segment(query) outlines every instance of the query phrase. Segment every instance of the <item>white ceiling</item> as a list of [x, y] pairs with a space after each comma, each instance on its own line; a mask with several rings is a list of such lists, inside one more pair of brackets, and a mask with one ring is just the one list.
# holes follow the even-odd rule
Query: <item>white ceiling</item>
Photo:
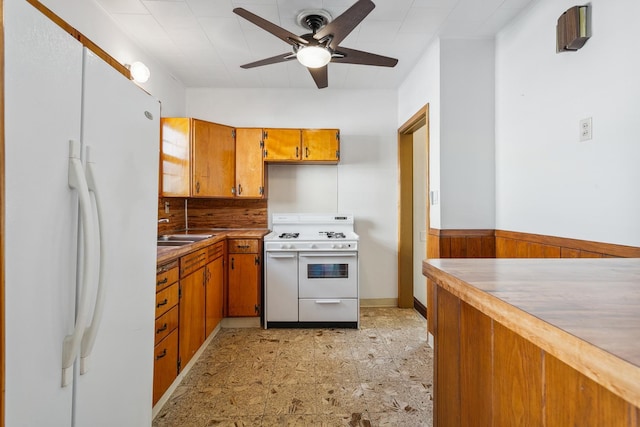
[[[187, 87], [250, 88], [316, 88], [313, 80], [307, 70], [296, 61], [291, 61], [249, 69], [241, 69], [240, 65], [291, 51], [290, 45], [233, 13], [233, 8], [242, 7], [296, 34], [309, 33], [295, 22], [298, 12], [307, 9], [326, 9], [334, 19], [357, 0], [96, 0], [123, 30], [144, 50], [166, 66], [167, 70]], [[346, 47], [397, 58], [400, 62], [393, 68], [329, 63], [329, 87], [356, 89], [393, 89], [398, 87], [434, 37], [457, 38], [490, 38], [533, 0], [374, 0], [376, 7], [340, 45]]]

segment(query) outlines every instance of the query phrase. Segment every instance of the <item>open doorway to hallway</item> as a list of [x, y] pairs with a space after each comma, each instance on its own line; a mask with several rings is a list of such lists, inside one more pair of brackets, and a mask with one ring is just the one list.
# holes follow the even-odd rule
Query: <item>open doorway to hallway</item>
[[426, 317], [426, 281], [421, 272], [421, 261], [426, 258], [427, 242], [427, 237], [429, 226], [429, 200], [428, 195], [429, 183], [428, 179], [429, 163], [429, 109], [427, 104], [398, 129], [399, 189], [399, 215], [398, 272], [398, 306], [405, 308], [414, 307]]

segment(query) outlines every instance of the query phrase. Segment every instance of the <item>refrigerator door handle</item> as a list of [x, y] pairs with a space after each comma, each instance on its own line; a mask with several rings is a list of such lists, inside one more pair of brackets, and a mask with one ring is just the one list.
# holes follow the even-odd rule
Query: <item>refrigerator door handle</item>
[[65, 387], [73, 381], [73, 364], [80, 347], [82, 335], [88, 320], [89, 310], [89, 298], [88, 285], [95, 276], [96, 260], [95, 253], [95, 226], [93, 222], [93, 216], [90, 197], [87, 183], [80, 157], [80, 143], [76, 141], [70, 141], [69, 170], [69, 188], [77, 190], [79, 202], [81, 222], [83, 230], [83, 245], [84, 249], [83, 260], [82, 282], [78, 291], [75, 324], [72, 334], [65, 337], [63, 343], [62, 368], [62, 377], [61, 386]]
[[91, 156], [92, 152], [90, 147], [86, 146], [86, 155], [86, 177], [89, 192], [93, 194], [95, 203], [95, 211], [97, 219], [97, 226], [96, 230], [98, 234], [99, 246], [99, 275], [96, 298], [91, 322], [84, 332], [82, 339], [80, 354], [80, 375], [85, 374], [89, 368], [89, 357], [92, 351], [99, 328], [102, 317], [106, 288], [104, 278], [105, 271], [104, 264], [105, 251], [104, 246], [103, 217], [99, 195], [96, 184], [94, 168], [95, 164]]

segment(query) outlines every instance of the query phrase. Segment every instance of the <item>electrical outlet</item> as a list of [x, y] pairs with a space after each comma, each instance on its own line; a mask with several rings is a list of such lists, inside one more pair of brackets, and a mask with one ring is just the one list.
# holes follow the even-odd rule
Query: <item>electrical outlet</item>
[[590, 117], [580, 120], [580, 141], [584, 141], [591, 140], [592, 138], [592, 119], [593, 118]]

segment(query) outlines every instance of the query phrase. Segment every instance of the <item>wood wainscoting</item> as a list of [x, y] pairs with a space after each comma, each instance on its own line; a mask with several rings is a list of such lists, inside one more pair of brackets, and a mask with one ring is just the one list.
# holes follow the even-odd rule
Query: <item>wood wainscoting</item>
[[633, 258], [640, 257], [640, 247], [636, 247], [606, 243], [527, 233], [499, 230], [495, 230], [496, 258], [590, 258], [613, 257]]
[[[429, 230], [427, 258], [592, 258], [611, 257], [640, 258], [640, 247], [636, 247], [536, 234], [502, 230], [480, 229], [458, 229], [442, 230], [433, 228]], [[434, 299], [434, 288], [432, 282], [427, 278], [427, 315]], [[429, 321], [427, 330], [433, 334], [435, 325]]]

